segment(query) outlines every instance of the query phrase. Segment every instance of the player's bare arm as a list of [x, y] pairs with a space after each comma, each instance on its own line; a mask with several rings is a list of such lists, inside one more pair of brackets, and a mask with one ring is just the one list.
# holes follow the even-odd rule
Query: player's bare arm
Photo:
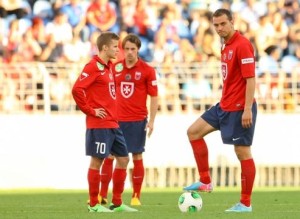
[[242, 117], [242, 126], [245, 128], [250, 128], [252, 125], [252, 106], [254, 98], [255, 86], [255, 79], [254, 77], [252, 78], [248, 78], [246, 79], [247, 83], [246, 88], [246, 96], [244, 110]]
[[150, 114], [149, 121], [146, 128], [148, 129], [148, 137], [150, 137], [153, 131], [154, 126], [154, 122], [158, 107], [158, 98], [156, 97], [151, 97], [150, 102]]

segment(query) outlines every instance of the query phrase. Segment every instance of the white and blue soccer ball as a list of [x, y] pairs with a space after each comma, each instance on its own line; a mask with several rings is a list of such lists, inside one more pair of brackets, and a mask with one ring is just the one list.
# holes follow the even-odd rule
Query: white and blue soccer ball
[[178, 201], [178, 206], [181, 212], [196, 212], [201, 210], [203, 205], [203, 201], [202, 198], [198, 192], [192, 191], [187, 191], [183, 193], [182, 193], [179, 198]]

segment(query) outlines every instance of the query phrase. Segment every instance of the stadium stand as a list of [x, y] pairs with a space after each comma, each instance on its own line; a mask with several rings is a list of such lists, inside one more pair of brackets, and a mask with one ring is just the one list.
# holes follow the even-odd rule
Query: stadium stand
[[[1, 74], [0, 107], [0, 112], [9, 114], [20, 113], [48, 113], [52, 114], [77, 113], [78, 111], [70, 95], [70, 88], [85, 62], [95, 53], [94, 39], [104, 30], [116, 30], [123, 36], [130, 32], [136, 33], [141, 37], [143, 45], [140, 51], [140, 57], [151, 63], [156, 68], [159, 79], [160, 93], [160, 113], [186, 113], [204, 110], [219, 99], [221, 86], [218, 67], [220, 45], [219, 38], [214, 31], [210, 21], [211, 14], [216, 8], [223, 7], [229, 8], [234, 12], [236, 28], [251, 40], [256, 51], [257, 65], [257, 91], [256, 96], [262, 113], [299, 113], [300, 91], [299, 75], [300, 45], [300, 23], [299, 1], [229, 1], [165, 0], [161, 1], [151, 0], [92, 1], [82, 0], [33, 0], [29, 1], [17, 0], [11, 0], [9, 4], [4, 1], [0, 1], [0, 70]], [[102, 25], [91, 28], [90, 22], [93, 4], [98, 4], [114, 17], [113, 24], [106, 26], [104, 19]], [[272, 51], [276, 44], [276, 54]], [[84, 18], [89, 14], [89, 20]], [[66, 31], [61, 35], [62, 29]]]

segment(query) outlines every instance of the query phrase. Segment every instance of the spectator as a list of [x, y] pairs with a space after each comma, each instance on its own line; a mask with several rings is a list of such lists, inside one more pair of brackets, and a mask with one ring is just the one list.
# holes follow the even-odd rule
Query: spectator
[[[266, 107], [267, 103], [265, 101], [268, 99], [273, 99], [275, 100], [279, 98], [279, 89], [278, 85], [279, 77], [279, 66], [278, 62], [280, 58], [280, 51], [279, 47], [275, 45], [272, 45], [267, 47], [264, 51], [266, 54], [259, 59], [258, 67], [258, 71], [259, 83], [257, 83], [258, 89], [258, 93], [261, 99], [261, 105], [262, 107]], [[275, 109], [276, 105], [277, 104], [272, 104], [272, 109]]]
[[19, 55], [22, 57], [22, 61], [24, 62], [28, 62], [37, 61], [40, 56], [42, 53], [42, 48], [33, 36], [31, 31], [28, 31], [23, 34], [22, 39], [19, 45], [18, 50]]
[[93, 0], [89, 6], [87, 10], [87, 24], [89, 28], [90, 36], [94, 31], [98, 30], [102, 32], [105, 31], [111, 31], [115, 33], [119, 33], [120, 29], [120, 27], [118, 23], [117, 22], [117, 14], [116, 10], [115, 5], [111, 4], [108, 0]]
[[259, 27], [256, 29], [255, 34], [255, 44], [258, 50], [258, 55], [261, 56], [264, 54], [264, 50], [266, 45], [270, 45], [275, 43], [275, 29], [272, 23], [271, 22], [270, 17], [266, 15], [259, 17]]
[[294, 14], [295, 18], [295, 22], [290, 25], [289, 30], [288, 36], [290, 41], [289, 42], [289, 50], [290, 54], [293, 54], [295, 51], [295, 44], [297, 44], [300, 40], [299, 36], [300, 28], [300, 9]]
[[5, 49], [4, 50], [4, 60], [7, 62], [11, 62], [13, 58], [13, 56], [16, 57], [18, 56], [18, 50], [19, 42], [21, 41], [22, 35], [20, 29], [19, 20], [17, 19], [15, 19], [11, 21], [9, 25], [9, 29], [7, 39], [4, 45]]
[[208, 103], [208, 101], [204, 100], [210, 97], [211, 97], [212, 93], [211, 87], [208, 80], [205, 79], [202, 72], [198, 72], [196, 73], [192, 73], [190, 78], [187, 79], [186, 83], [184, 83], [183, 88], [183, 93], [185, 98], [187, 102], [187, 105], [194, 110], [207, 110], [210, 105], [208, 104], [203, 104], [204, 102]]
[[51, 40], [53, 40], [55, 44], [54, 51], [53, 61], [59, 61], [64, 55], [63, 53], [65, 44], [71, 42], [72, 38], [73, 38], [72, 29], [71, 25], [67, 22], [67, 17], [61, 10], [57, 10], [56, 12], [55, 10], [54, 20], [50, 22], [46, 25], [46, 33], [51, 36]]
[[88, 39], [89, 33], [88, 29], [86, 25], [86, 12], [85, 10], [80, 3], [82, 1], [80, 0], [70, 0], [69, 3], [65, 4], [61, 9], [62, 12], [67, 15], [69, 24], [72, 26], [73, 33], [74, 37], [79, 36], [83, 42], [86, 42]]
[[152, 5], [149, 5], [149, 1], [147, 0], [137, 0], [135, 8], [135, 12], [133, 15], [133, 22], [134, 22], [132, 26], [127, 26], [127, 30], [128, 32], [132, 32], [146, 39], [146, 43], [153, 42], [154, 38], [155, 30], [155, 26], [157, 22], [157, 15], [155, 9]]

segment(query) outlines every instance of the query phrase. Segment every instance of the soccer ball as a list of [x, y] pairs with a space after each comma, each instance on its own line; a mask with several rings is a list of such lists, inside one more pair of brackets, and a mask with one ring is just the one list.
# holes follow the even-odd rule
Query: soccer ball
[[183, 193], [182, 193], [179, 198], [178, 201], [178, 206], [181, 212], [196, 212], [201, 210], [202, 208], [203, 202], [201, 197], [200, 194], [194, 191], [187, 191]]

